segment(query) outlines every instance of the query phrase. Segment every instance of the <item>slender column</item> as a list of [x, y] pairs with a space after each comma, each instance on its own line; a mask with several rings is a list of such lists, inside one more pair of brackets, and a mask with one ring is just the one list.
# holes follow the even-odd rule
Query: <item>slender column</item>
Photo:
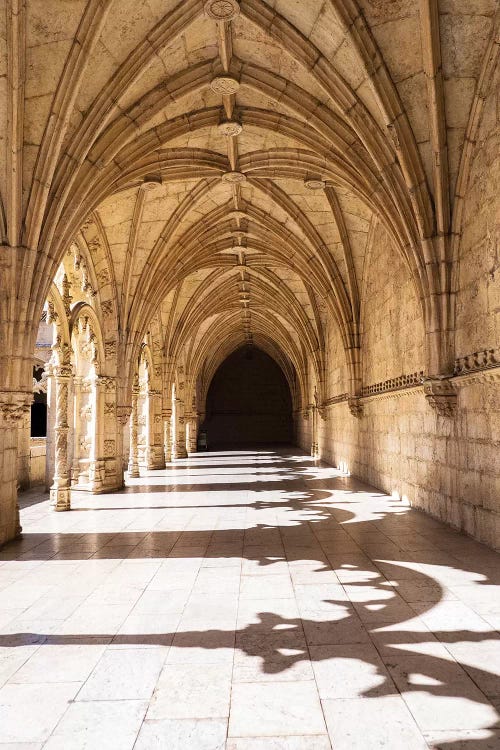
[[187, 458], [188, 454], [186, 448], [186, 429], [184, 411], [184, 404], [180, 399], [176, 399], [176, 404], [176, 458]]
[[138, 458], [138, 413], [139, 383], [137, 374], [134, 378], [134, 382], [132, 390], [132, 409], [130, 419], [130, 454], [128, 470], [129, 476], [131, 478], [136, 478], [140, 476]]
[[163, 447], [165, 459], [165, 463], [170, 462], [172, 457], [171, 434], [171, 410], [163, 410], [162, 414], [163, 424]]
[[56, 414], [54, 431], [55, 437], [55, 473], [52, 485], [50, 489], [50, 501], [54, 511], [65, 511], [70, 510], [71, 493], [68, 460], [68, 434], [69, 430], [68, 419], [68, 405], [69, 383], [71, 375], [71, 368], [67, 365], [53, 367], [56, 390]]
[[312, 406], [311, 411], [311, 457], [318, 457], [318, 447], [317, 424], [317, 410], [316, 406]]
[[73, 459], [71, 476], [73, 484], [78, 484], [80, 471], [80, 449], [81, 427], [81, 394], [82, 378], [78, 376], [79, 377], [74, 377], [73, 383], [74, 393], [74, 401], [73, 418], [74, 422], [73, 441]]
[[18, 483], [19, 489], [23, 490], [30, 487], [30, 447], [31, 423], [29, 411], [26, 411], [19, 423], [18, 430]]
[[56, 405], [56, 391], [55, 380], [53, 370], [53, 365], [50, 361], [45, 367], [47, 375], [47, 427], [46, 450], [45, 485], [46, 491], [49, 491], [55, 471], [55, 427]]
[[189, 420], [188, 424], [187, 443], [188, 453], [195, 453], [197, 450], [197, 439], [198, 425], [196, 416], [192, 416]]
[[165, 469], [165, 464], [162, 429], [162, 416], [160, 407], [161, 403], [161, 392], [150, 388], [147, 392], [146, 427], [145, 431], [147, 443], [146, 450], [146, 464], [148, 469]]
[[127, 405], [117, 405], [116, 410], [117, 426], [116, 455], [117, 467], [116, 465], [117, 477], [117, 481], [116, 488], [122, 488], [125, 484], [124, 472], [126, 465], [126, 457], [125, 453], [126, 449], [126, 439], [125, 428], [130, 417], [131, 413], [131, 407]]
[[0, 545], [20, 535], [21, 529], [19, 518], [19, 508], [17, 500], [17, 457], [19, 424], [29, 411], [32, 398], [32, 394], [27, 392], [11, 392], [0, 392]]
[[98, 492], [102, 491], [104, 483], [104, 459], [103, 455], [104, 437], [104, 411], [105, 389], [105, 379], [101, 376], [95, 375], [92, 380], [92, 387], [91, 391], [92, 401], [92, 408], [91, 412], [92, 424], [92, 438], [90, 452], [89, 475], [89, 481], [92, 492]]

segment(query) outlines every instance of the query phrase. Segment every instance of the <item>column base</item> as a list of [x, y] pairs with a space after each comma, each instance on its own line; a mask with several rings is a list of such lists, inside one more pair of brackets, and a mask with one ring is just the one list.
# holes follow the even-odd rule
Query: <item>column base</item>
[[140, 473], [138, 465], [134, 464], [129, 464], [128, 469], [128, 477], [131, 478], [140, 478]]
[[52, 487], [50, 490], [50, 504], [53, 510], [59, 512], [71, 510], [71, 489], [68, 487]]
[[173, 458], [178, 459], [183, 459], [188, 458], [188, 454], [186, 449], [184, 448], [180, 448], [182, 449], [177, 449], [175, 452], [175, 456], [173, 456]]

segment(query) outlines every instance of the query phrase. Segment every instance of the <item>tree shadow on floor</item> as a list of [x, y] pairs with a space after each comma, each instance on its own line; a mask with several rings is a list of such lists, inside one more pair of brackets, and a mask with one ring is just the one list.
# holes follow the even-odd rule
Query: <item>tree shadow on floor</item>
[[[304, 461], [304, 465], [290, 470], [271, 483], [264, 475], [251, 490], [246, 482], [197, 486], [217, 491], [263, 493], [270, 497], [210, 505], [157, 506], [150, 502], [139, 510], [233, 509], [256, 514], [255, 524], [222, 529], [55, 533], [30, 534], [3, 549], [0, 560], [185, 559], [202, 558], [209, 561], [256, 563], [256, 570], [272, 572], [274, 565], [288, 563], [301, 616], [280, 614], [281, 598], [276, 598], [275, 609], [251, 612], [236, 628], [209, 624], [218, 620], [217, 602], [210, 606], [209, 595], [204, 615], [207, 628], [155, 632], [155, 615], [151, 614], [151, 632], [127, 633], [126, 621], [119, 632], [70, 633], [70, 619], [59, 632], [5, 632], [0, 635], [0, 647], [9, 649], [32, 643], [43, 645], [90, 644], [170, 646], [175, 649], [236, 650], [235, 664], [246, 664], [257, 679], [286, 679], [298, 665], [310, 661], [315, 669], [332, 662], [333, 694], [342, 695], [343, 685], [334, 683], [337, 666], [340, 684], [346, 667], [354, 684], [355, 698], [372, 698], [403, 693], [411, 711], [419, 712], [422, 702], [435, 700], [438, 718], [441, 698], [450, 701], [444, 708], [456, 713], [455, 701], [461, 701], [462, 714], [483, 727], [488, 722], [489, 737], [482, 739], [443, 740], [437, 745], [442, 750], [492, 750], [500, 748], [500, 731], [491, 701], [500, 699], [500, 679], [493, 669], [472, 660], [466, 644], [500, 648], [500, 634], [478, 615], [469, 629], [451, 615], [439, 617], [440, 607], [447, 606], [447, 579], [481, 589], [500, 583], [498, 556], [481, 545], [442, 526], [434, 520], [345, 477], [310, 476], [311, 464]], [[369, 684], [356, 691], [356, 673]], [[321, 583], [323, 573], [331, 573], [334, 583]], [[171, 591], [157, 591], [158, 598], [171, 596]], [[240, 598], [250, 609], [252, 600]]]

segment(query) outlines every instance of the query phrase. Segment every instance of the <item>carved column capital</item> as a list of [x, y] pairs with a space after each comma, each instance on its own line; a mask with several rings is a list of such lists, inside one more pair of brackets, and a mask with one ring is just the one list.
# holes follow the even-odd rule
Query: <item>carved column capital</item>
[[355, 396], [349, 396], [347, 400], [348, 402], [348, 406], [350, 413], [355, 417], [360, 419], [363, 415], [363, 408], [361, 403], [359, 397]]
[[439, 416], [446, 417], [453, 417], [455, 413], [457, 404], [457, 394], [452, 384], [448, 378], [429, 378], [424, 380], [423, 384], [425, 396], [428, 402], [437, 412]]
[[6, 426], [14, 426], [29, 412], [33, 399], [33, 393], [22, 391], [0, 391], [0, 423]]
[[116, 409], [116, 413], [117, 419], [120, 424], [125, 425], [129, 418], [132, 411], [132, 406], [124, 405], [117, 405]]

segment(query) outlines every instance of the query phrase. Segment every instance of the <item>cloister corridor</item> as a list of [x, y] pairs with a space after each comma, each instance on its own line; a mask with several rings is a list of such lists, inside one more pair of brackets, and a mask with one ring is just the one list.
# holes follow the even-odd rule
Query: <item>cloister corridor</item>
[[52, 513], [47, 495], [35, 488], [20, 495], [23, 536], [0, 551], [0, 749], [39, 750], [85, 749], [254, 750], [495, 750], [500, 747], [500, 557], [493, 550], [297, 449], [201, 452], [130, 480], [122, 491], [96, 496], [74, 491], [71, 513]]

